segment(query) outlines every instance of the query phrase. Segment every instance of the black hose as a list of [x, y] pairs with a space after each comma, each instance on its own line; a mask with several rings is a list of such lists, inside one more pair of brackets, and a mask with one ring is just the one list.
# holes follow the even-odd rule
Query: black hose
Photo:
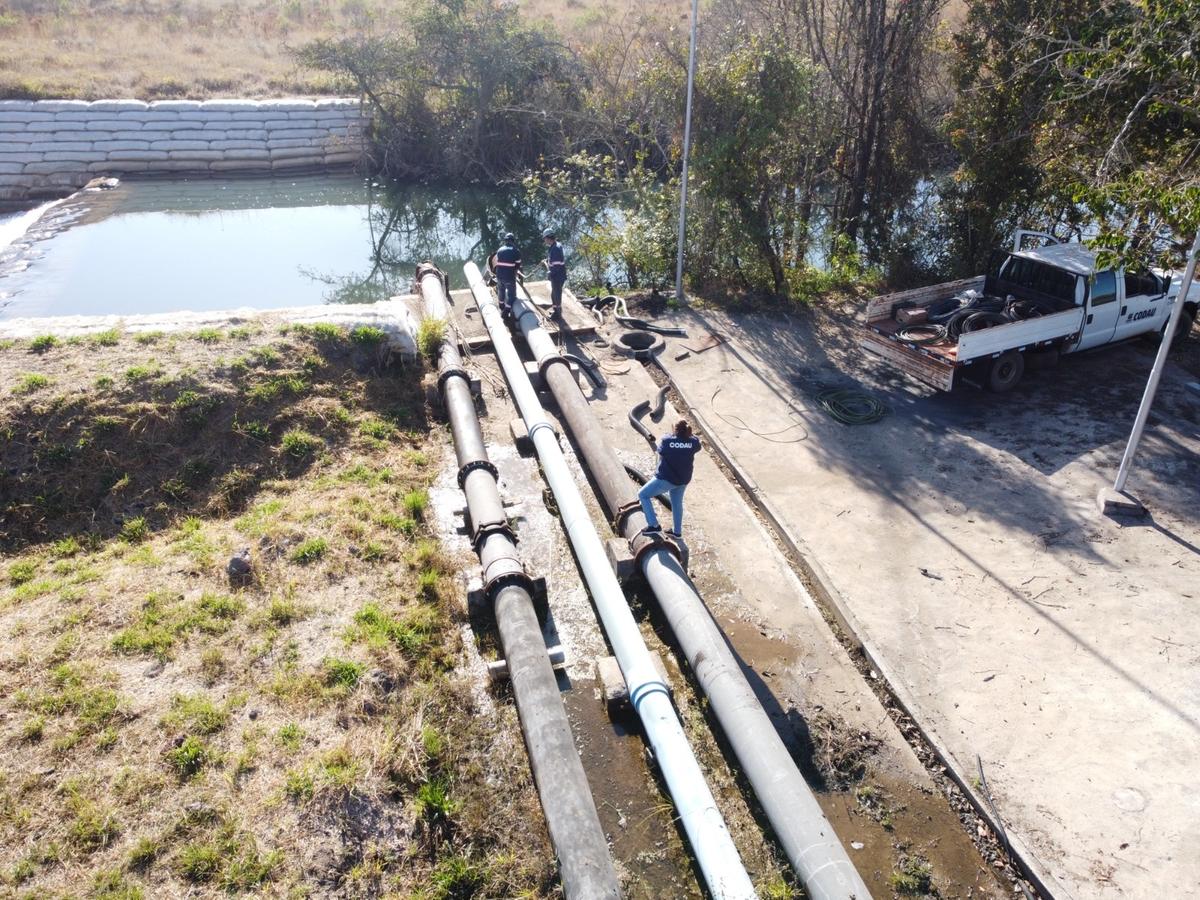
[[665, 410], [665, 401], [671, 385], [665, 385], [657, 392], [653, 410], [651, 410], [651, 400], [643, 401], [632, 407], [628, 415], [631, 425], [653, 446], [657, 445], [655, 437], [640, 420], [648, 413], [654, 421], [659, 421]]
[[598, 368], [594, 362], [583, 358], [571, 353], [561, 353], [562, 358], [575, 363], [585, 374], [597, 389], [603, 389], [607, 387], [606, 382], [600, 374], [594, 369]]
[[648, 331], [662, 335], [673, 336], [686, 337], [687, 333], [684, 329], [658, 326], [652, 324], [643, 320], [635, 318], [617, 315], [614, 319], [627, 328]]
[[947, 327], [939, 324], [915, 324], [898, 329], [895, 335], [899, 340], [914, 344], [930, 344], [939, 342], [947, 337]]
[[1012, 320], [1002, 312], [990, 311], [978, 311], [970, 314], [963, 321], [961, 327], [961, 333], [967, 333], [998, 325], [1008, 324]]

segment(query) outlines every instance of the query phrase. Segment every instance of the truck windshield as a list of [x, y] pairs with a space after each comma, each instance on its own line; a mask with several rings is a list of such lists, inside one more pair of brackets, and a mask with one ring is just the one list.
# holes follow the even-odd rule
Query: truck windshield
[[1066, 271], [1035, 260], [1009, 255], [998, 269], [998, 280], [1009, 285], [1026, 289], [1063, 302], [1064, 304], [1073, 305], [1076, 299], [1076, 276]]

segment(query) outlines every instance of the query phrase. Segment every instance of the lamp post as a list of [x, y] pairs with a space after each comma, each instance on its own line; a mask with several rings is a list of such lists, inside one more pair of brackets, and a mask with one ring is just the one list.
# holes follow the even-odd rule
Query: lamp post
[[686, 220], [686, 213], [692, 103], [696, 48], [698, 11], [698, 0], [693, 0], [691, 14], [689, 53], [686, 98], [685, 122], [681, 180], [676, 273], [676, 300], [684, 301], [683, 280], [683, 268]]

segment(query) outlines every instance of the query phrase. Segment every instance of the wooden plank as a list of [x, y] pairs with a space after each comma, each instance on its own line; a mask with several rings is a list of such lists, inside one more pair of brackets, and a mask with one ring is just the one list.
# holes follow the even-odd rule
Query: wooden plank
[[860, 344], [867, 350], [880, 356], [897, 368], [914, 378], [939, 390], [949, 391], [953, 384], [955, 368], [952, 364], [940, 361], [931, 356], [920, 354], [895, 341], [883, 336], [868, 332], [860, 340]]

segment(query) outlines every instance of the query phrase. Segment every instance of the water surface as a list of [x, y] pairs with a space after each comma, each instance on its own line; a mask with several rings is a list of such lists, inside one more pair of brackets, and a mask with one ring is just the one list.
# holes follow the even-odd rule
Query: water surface
[[548, 217], [517, 190], [388, 185], [348, 176], [314, 176], [300, 178], [124, 182], [114, 190], [84, 194], [53, 211], [63, 225], [37, 225], [8, 249], [6, 264], [0, 264], [0, 317], [200, 311], [245, 307], [274, 308], [335, 302], [373, 302], [410, 290], [415, 264], [430, 258], [449, 274], [453, 286], [463, 286], [462, 265], [466, 258], [481, 264], [507, 230], [515, 232], [532, 260], [541, 259], [540, 232]]

